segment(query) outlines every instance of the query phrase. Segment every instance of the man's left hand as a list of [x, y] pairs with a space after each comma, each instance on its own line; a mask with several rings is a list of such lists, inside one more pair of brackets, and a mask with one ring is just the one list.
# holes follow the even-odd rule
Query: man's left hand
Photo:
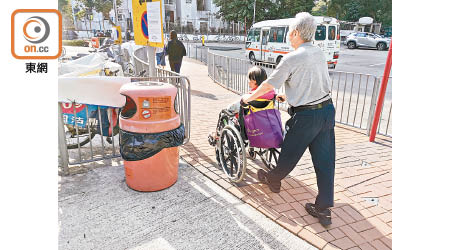
[[244, 102], [246, 104], [248, 104], [248, 100], [251, 95], [252, 94], [245, 94], [242, 96], [242, 100], [241, 98], [242, 102]]

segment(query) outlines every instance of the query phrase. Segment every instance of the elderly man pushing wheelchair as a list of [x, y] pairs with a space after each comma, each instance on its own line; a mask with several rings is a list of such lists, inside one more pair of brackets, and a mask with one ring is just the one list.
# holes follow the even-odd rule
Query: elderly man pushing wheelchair
[[289, 105], [288, 113], [292, 116], [286, 123], [286, 134], [282, 146], [277, 166], [269, 172], [259, 169], [258, 174], [258, 179], [269, 186], [270, 190], [275, 193], [280, 192], [281, 182], [295, 167], [307, 148], [309, 148], [317, 178], [318, 194], [314, 204], [306, 203], [305, 208], [309, 214], [318, 218], [323, 227], [331, 224], [331, 213], [329, 209], [334, 203], [335, 148], [335, 135], [334, 130], [335, 110], [331, 97], [331, 80], [329, 76], [326, 57], [320, 48], [315, 46], [311, 42], [316, 30], [316, 24], [313, 16], [305, 12], [296, 15], [289, 28], [289, 38], [291, 45], [295, 50], [285, 56], [270, 76], [251, 94], [244, 95], [242, 101], [247, 103], [275, 88], [285, 87], [286, 96], [279, 96], [279, 100], [286, 99]]

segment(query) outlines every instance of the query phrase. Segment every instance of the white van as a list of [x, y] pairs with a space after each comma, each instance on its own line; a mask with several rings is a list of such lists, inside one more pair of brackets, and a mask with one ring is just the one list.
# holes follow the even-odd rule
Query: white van
[[[246, 44], [246, 56], [252, 61], [257, 61], [278, 64], [284, 55], [293, 50], [288, 39], [287, 35], [290, 25], [294, 19], [290, 18], [288, 19], [283, 19], [262, 21], [254, 24], [248, 32]], [[328, 62], [329, 68], [335, 68], [339, 57], [340, 41], [340, 35], [339, 24], [335, 18], [328, 17], [316, 16], [315, 18], [317, 25], [316, 33], [312, 43], [322, 49], [326, 56]]]

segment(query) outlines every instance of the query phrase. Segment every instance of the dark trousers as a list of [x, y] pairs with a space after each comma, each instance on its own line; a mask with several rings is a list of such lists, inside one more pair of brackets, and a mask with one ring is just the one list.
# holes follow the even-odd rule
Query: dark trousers
[[173, 62], [171, 61], [169, 62], [170, 64], [171, 71], [175, 71], [174, 72], [180, 73], [180, 72], [182, 61], [178, 62]]
[[287, 176], [294, 168], [304, 153], [307, 147], [309, 149], [313, 163], [316, 175], [318, 189], [318, 193], [315, 203], [319, 210], [333, 206], [334, 196], [335, 155], [335, 135], [334, 131], [335, 117], [335, 109], [332, 103], [320, 109], [301, 111], [294, 114], [286, 123], [286, 134], [282, 145], [277, 167], [270, 171], [268, 175], [269, 180], [278, 182]]

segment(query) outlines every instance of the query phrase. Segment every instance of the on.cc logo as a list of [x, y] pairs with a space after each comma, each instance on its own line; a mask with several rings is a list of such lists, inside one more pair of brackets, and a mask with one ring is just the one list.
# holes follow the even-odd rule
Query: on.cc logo
[[48, 23], [44, 18], [38, 16], [34, 16], [29, 18], [28, 18], [23, 27], [23, 31], [25, 39], [29, 42], [35, 44], [41, 43], [45, 41], [48, 37], [50, 33], [50, 27]]
[[62, 17], [60, 11], [53, 9], [16, 9], [11, 15], [11, 52], [13, 57], [17, 59], [56, 59], [61, 55], [62, 49]]

